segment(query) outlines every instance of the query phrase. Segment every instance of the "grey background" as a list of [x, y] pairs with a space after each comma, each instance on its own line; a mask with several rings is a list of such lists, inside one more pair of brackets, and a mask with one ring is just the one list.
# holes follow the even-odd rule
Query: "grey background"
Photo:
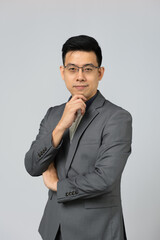
[[43, 184], [42, 178], [31, 178], [24, 169], [24, 156], [31, 143], [35, 138], [38, 131], [40, 122], [49, 107], [66, 101], [70, 95], [60, 77], [59, 68], [61, 64], [61, 45], [71, 36], [82, 34], [91, 35], [97, 39], [103, 51], [103, 65], [106, 69], [104, 77], [99, 86], [100, 91], [106, 98], [130, 111], [133, 117], [133, 149], [124, 172], [122, 182], [122, 195], [124, 214], [127, 232], [129, 240], [160, 240], [160, 199], [159, 182], [160, 178], [159, 145], [160, 114], [159, 109], [159, 83], [160, 75], [159, 71], [160, 53], [160, 0], [142, 0], [122, 1], [116, 0], [80, 1], [70, 0], [64, 1], [52, 0], [18, 1], [0, 0], [0, 102], [1, 106], [0, 129], [1, 166], [0, 175], [0, 240], [26, 240], [30, 239], [41, 240], [37, 230], [47, 199], [47, 190]]

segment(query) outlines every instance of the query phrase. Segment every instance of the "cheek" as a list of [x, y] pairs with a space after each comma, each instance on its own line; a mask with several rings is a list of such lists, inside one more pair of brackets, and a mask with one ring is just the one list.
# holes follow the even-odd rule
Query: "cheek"
[[91, 80], [87, 82], [90, 82], [90, 86], [93, 88], [97, 87], [98, 83], [98, 82], [97, 78], [93, 78], [95, 79], [89, 79]]
[[73, 83], [72, 79], [66, 76], [64, 76], [64, 80], [67, 87], [67, 88], [72, 86], [72, 81]]
[[70, 76], [70, 78], [65, 78], [65, 82], [66, 88], [70, 91], [68, 92], [74, 93], [73, 82], [74, 84], [74, 78], [73, 80]]
[[68, 90], [71, 90], [72, 86], [71, 88], [71, 84], [67, 83], [66, 86]]

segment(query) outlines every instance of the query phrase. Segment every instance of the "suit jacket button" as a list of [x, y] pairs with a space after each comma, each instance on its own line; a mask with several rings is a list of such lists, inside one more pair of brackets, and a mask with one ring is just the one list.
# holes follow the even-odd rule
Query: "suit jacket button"
[[70, 193], [66, 192], [66, 196], [70, 195], [68, 194]]
[[72, 195], [72, 192], [69, 192], [69, 195]]

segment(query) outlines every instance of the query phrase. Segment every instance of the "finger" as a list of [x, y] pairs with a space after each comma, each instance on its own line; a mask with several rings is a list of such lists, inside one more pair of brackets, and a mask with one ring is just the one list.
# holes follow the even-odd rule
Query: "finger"
[[86, 97], [84, 95], [80, 94], [78, 95], [76, 95], [72, 96], [71, 100], [80, 99], [84, 99], [82, 100], [87, 101]]
[[79, 106], [78, 109], [76, 107], [75, 111], [76, 117], [79, 112], [80, 110], [81, 115], [84, 115], [86, 108], [83, 106]]
[[86, 109], [86, 105], [84, 105], [80, 103], [78, 104], [77, 104], [73, 106], [72, 107], [72, 112], [74, 112], [77, 116], [78, 111], [80, 110], [83, 116], [83, 114], [84, 114]]
[[86, 106], [85, 102], [81, 99], [77, 99], [68, 104], [70, 105], [71, 104], [73, 106], [78, 106], [80, 104], [81, 106], [81, 104], [85, 107]]
[[87, 101], [87, 99], [82, 95], [74, 95], [71, 99], [70, 101], [73, 101], [77, 99], [82, 99], [83, 101]]
[[68, 108], [68, 109], [77, 111], [78, 107], [79, 109], [79, 104], [83, 104], [85, 108], [86, 106], [85, 102], [81, 99], [77, 99], [75, 100], [70, 101], [66, 104], [66, 108]]
[[75, 105], [78, 107], [79, 106], [85, 109], [86, 108], [86, 104], [82, 101], [79, 102], [79, 100]]
[[53, 168], [53, 163], [51, 163], [48, 168], [49, 169]]

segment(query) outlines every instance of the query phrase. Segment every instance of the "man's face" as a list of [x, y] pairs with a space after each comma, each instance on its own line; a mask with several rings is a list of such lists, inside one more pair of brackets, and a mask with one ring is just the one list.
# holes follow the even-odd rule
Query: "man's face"
[[[96, 54], [93, 52], [79, 51], [71, 51], [66, 54], [65, 59], [65, 65], [68, 68], [64, 68], [64, 66], [61, 66], [60, 69], [62, 78], [65, 82], [67, 88], [70, 92], [72, 96], [81, 94], [87, 98], [87, 100], [89, 99], [96, 94], [99, 82], [102, 78], [103, 77], [104, 69], [103, 67], [99, 68], [94, 68], [99, 66], [97, 61]], [[83, 67], [84, 65], [84, 69], [80, 68], [78, 72], [78, 70], [77, 66], [79, 67]]]

